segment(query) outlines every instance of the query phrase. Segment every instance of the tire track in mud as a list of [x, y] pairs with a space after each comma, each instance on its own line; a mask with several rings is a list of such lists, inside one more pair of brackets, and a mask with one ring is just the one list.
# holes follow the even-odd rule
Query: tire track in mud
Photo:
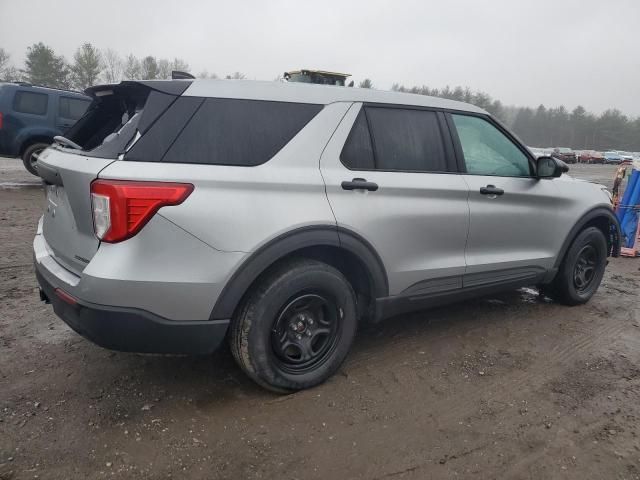
[[[410, 385], [430, 383], [438, 394], [430, 398], [431, 406], [429, 410], [438, 412], [438, 424], [445, 425], [477, 413], [478, 402], [493, 402], [504, 398], [505, 387], [517, 394], [537, 391], [558, 374], [572, 368], [575, 363], [588, 354], [607, 356], [616, 349], [616, 341], [623, 337], [624, 333], [634, 328], [630, 319], [605, 315], [596, 307], [576, 307], [583, 310], [565, 323], [566, 333], [552, 332], [542, 339], [550, 344], [543, 348], [515, 346], [521, 348], [524, 355], [529, 355], [532, 361], [523, 368], [511, 368], [494, 376], [488, 375], [473, 384], [473, 401], [466, 397], [451, 396], [447, 394], [451, 386], [459, 384], [456, 380], [442, 384], [442, 377], [436, 372], [440, 368], [446, 371], [450, 364], [436, 365], [428, 355], [429, 342], [437, 343], [441, 350], [443, 343], [455, 342], [460, 337], [458, 324], [448, 328], [444, 321], [432, 333], [418, 332], [417, 336], [412, 336], [417, 327], [412, 325], [400, 333], [394, 332], [384, 343], [379, 340], [383, 332], [367, 340], [367, 345], [360, 346], [353, 360], [346, 363], [345, 370], [357, 376], [362, 372], [371, 388], [384, 392], [382, 397], [392, 397], [400, 393]], [[421, 353], [425, 353], [426, 372], [419, 367]], [[636, 343], [633, 336], [625, 335], [625, 345]], [[526, 316], [534, 316], [539, 313], [538, 308], [530, 308]], [[620, 305], [624, 309], [633, 309], [635, 305]], [[493, 328], [501, 322], [494, 322], [489, 328]], [[372, 397], [376, 396], [374, 392], [368, 392]], [[508, 325], [509, 332], [514, 325]], [[397, 366], [390, 370], [389, 365]]]

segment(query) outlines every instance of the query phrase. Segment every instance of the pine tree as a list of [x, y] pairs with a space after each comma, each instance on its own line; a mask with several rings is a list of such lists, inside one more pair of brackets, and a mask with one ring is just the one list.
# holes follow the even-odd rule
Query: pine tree
[[99, 51], [89, 43], [85, 43], [74, 53], [74, 63], [71, 68], [73, 79], [73, 83], [76, 88], [83, 90], [97, 83], [102, 67], [101, 56]]
[[25, 74], [28, 81], [34, 84], [57, 88], [70, 88], [70, 70], [63, 56], [56, 56], [53, 49], [40, 42], [28, 48], [25, 64]]

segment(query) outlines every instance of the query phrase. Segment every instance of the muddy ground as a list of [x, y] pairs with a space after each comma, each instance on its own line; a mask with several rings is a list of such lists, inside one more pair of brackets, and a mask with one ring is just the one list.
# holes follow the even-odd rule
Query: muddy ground
[[[109, 352], [88, 342], [68, 329], [38, 298], [31, 262], [31, 242], [43, 203], [43, 194], [28, 174], [13, 160], [0, 160], [0, 479], [56, 478], [329, 479], [517, 478], [640, 479], [640, 259], [613, 259], [597, 296], [586, 306], [567, 308], [541, 298], [530, 289], [398, 318], [360, 332], [349, 358], [336, 376], [320, 387], [288, 396], [276, 396], [256, 386], [235, 366], [227, 349], [210, 358], [147, 356]], [[572, 174], [611, 183], [614, 167], [582, 166], [572, 168]]]

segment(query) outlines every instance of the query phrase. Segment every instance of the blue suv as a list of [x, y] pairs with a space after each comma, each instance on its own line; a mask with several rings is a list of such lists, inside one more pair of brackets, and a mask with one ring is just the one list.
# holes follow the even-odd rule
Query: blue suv
[[91, 99], [81, 93], [37, 86], [26, 83], [0, 83], [0, 155], [13, 157], [20, 156], [27, 170], [37, 176], [37, 160], [39, 153], [52, 143], [54, 136], [61, 135], [83, 115], [90, 103]]

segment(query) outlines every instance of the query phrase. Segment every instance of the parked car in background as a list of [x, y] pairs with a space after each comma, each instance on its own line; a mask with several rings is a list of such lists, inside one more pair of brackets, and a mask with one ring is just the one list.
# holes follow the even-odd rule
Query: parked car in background
[[604, 163], [604, 157], [602, 153], [594, 150], [584, 150], [579, 153], [578, 158], [578, 162], [592, 164], [598, 163]]
[[549, 157], [537, 159], [512, 134], [480, 107], [446, 99], [369, 89], [291, 83], [220, 80], [131, 81], [89, 88], [95, 103], [66, 136], [41, 154], [38, 169], [46, 188], [47, 204], [33, 241], [35, 269], [42, 296], [72, 328], [98, 344], [117, 350], [163, 353], [210, 353], [226, 340], [240, 367], [258, 384], [282, 393], [315, 386], [335, 373], [347, 355], [360, 322], [375, 322], [402, 313], [520, 286], [539, 285], [546, 294], [569, 306], [586, 303], [598, 289], [609, 255], [619, 253], [620, 229], [607, 192], [597, 184], [571, 180], [565, 162]]
[[552, 156], [561, 160], [567, 163], [577, 163], [577, 158], [576, 154], [571, 148], [563, 147], [555, 147], [552, 152]]
[[604, 152], [604, 163], [609, 164], [620, 164], [623, 160], [622, 156], [617, 152], [615, 151], [606, 151], [608, 152]]
[[47, 88], [21, 82], [19, 83], [0, 83], [0, 155], [13, 157], [20, 156], [27, 170], [37, 176], [37, 158], [39, 153], [52, 143], [54, 136], [61, 135], [79, 119], [85, 112], [90, 103], [90, 98], [78, 92]]
[[539, 158], [543, 156], [548, 156], [545, 151], [544, 149], [535, 147], [527, 147], [532, 154], [537, 158]]
[[621, 157], [623, 162], [624, 161], [633, 161], [634, 157], [632, 153], [630, 152], [622, 151], [618, 151], [618, 153]]

